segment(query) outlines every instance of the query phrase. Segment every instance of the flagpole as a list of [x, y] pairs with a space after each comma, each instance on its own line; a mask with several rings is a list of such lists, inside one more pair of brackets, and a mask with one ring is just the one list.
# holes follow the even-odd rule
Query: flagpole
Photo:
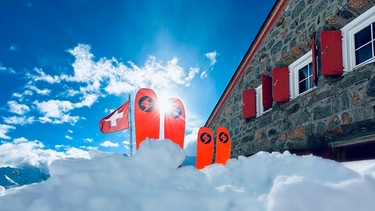
[[130, 156], [133, 156], [133, 140], [132, 136], [133, 138], [132, 129], [132, 123], [131, 118], [132, 120], [132, 114], [131, 110], [132, 106], [131, 99], [131, 94], [129, 94], [129, 108], [128, 112], [129, 111], [128, 115], [129, 119], [128, 117], [129, 124], [128, 122], [129, 126], [130, 138]]

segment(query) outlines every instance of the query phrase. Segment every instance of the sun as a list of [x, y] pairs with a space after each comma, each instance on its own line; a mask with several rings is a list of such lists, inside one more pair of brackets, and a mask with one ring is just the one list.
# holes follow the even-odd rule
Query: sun
[[159, 107], [160, 115], [163, 115], [169, 113], [173, 110], [173, 105], [170, 100], [171, 97], [172, 96], [167, 93], [162, 92], [158, 97], [159, 99]]

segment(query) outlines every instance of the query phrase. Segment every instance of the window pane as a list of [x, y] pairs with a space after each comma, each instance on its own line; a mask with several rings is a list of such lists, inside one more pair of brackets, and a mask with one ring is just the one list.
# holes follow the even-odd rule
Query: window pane
[[310, 89], [316, 86], [314, 82], [313, 81], [312, 63], [309, 63], [308, 67], [309, 65], [309, 89]]
[[371, 58], [372, 56], [372, 45], [370, 42], [369, 44], [357, 50], [356, 50], [355, 54], [356, 58], [356, 65], [357, 65]]
[[312, 77], [309, 77], [308, 80], [308, 85], [309, 83], [308, 89], [311, 89], [315, 86], [313, 82]]
[[312, 63], [309, 63], [308, 66], [308, 72], [309, 70], [308, 75], [308, 76], [312, 76]]
[[356, 49], [371, 41], [371, 29], [370, 24], [369, 26], [360, 31], [354, 35], [355, 39], [355, 49]]
[[302, 68], [298, 71], [299, 73], [299, 81], [301, 81], [305, 79], [309, 76], [308, 70], [308, 66], [306, 66]]
[[299, 93], [302, 93], [308, 90], [308, 80], [302, 80], [304, 81], [300, 81], [299, 84]]

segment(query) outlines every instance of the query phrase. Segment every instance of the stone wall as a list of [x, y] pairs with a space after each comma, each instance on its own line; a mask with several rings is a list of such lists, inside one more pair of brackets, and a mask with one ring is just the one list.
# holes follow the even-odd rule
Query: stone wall
[[262, 42], [257, 52], [248, 65], [244, 74], [238, 82], [211, 125], [213, 132], [220, 124], [228, 128], [232, 138], [232, 158], [241, 155], [248, 156], [261, 150], [268, 151], [281, 151], [288, 150], [294, 152], [303, 151], [312, 152], [316, 154], [328, 147], [328, 143], [339, 140], [343, 140], [366, 134], [375, 134], [375, 64], [369, 64], [338, 77], [321, 76], [320, 59], [319, 57], [317, 70], [319, 75], [317, 87], [308, 93], [300, 96], [286, 103], [273, 103], [272, 109], [259, 117], [245, 120], [242, 116], [242, 91], [254, 88], [261, 84], [261, 74], [271, 75], [272, 68], [287, 66], [311, 50], [311, 38], [314, 36], [319, 48], [320, 38], [320, 31], [324, 30], [339, 29], [375, 5], [375, 1], [365, 0], [289, 0], [286, 4], [274, 25]]

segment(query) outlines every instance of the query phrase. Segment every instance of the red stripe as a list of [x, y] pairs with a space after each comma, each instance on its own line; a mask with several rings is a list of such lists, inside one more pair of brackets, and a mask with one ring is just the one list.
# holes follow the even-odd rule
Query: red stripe
[[276, 6], [274, 14], [273, 13], [269, 19], [268, 17], [269, 22], [267, 22], [264, 28], [257, 37], [255, 43], [254, 47], [250, 49], [250, 53], [248, 54], [247, 54], [245, 62], [242, 66], [240, 63], [240, 69], [236, 74], [234, 78], [232, 83], [230, 83], [228, 88], [224, 91], [224, 96], [223, 100], [219, 101], [212, 114], [209, 118], [206, 124], [207, 128], [211, 126], [212, 122], [216, 117], [218, 114], [218, 112], [226, 101], [229, 95], [233, 90], [238, 81], [242, 76], [246, 68], [254, 56], [263, 40], [272, 27], [273, 25], [276, 21], [282, 10], [286, 4], [288, 0], [280, 0]]

